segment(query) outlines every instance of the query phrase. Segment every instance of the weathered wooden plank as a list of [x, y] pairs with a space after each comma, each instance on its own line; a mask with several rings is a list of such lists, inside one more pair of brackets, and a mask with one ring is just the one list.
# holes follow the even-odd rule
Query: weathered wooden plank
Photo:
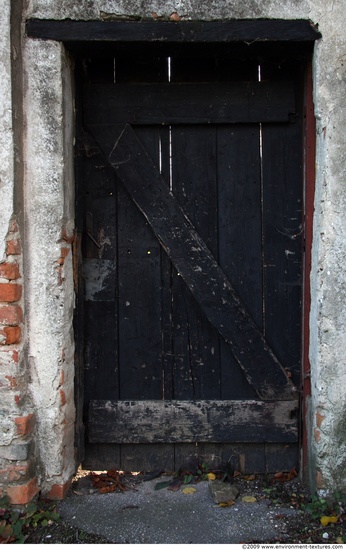
[[[162, 399], [162, 345], [161, 322], [162, 309], [161, 302], [161, 271], [160, 267], [161, 253], [159, 244], [150, 226], [122, 186], [118, 186], [118, 225], [117, 230], [119, 270], [118, 277], [118, 291], [119, 325], [118, 336], [120, 387], [120, 399]], [[155, 130], [140, 128], [141, 139], [153, 160], [157, 163], [159, 150], [158, 141]]]
[[86, 41], [138, 42], [156, 41], [162, 43], [170, 41], [183, 42], [218, 42], [241, 41], [314, 41], [322, 36], [308, 20], [232, 20], [220, 22], [188, 22], [126, 21], [77, 21], [65, 20], [61, 21], [51, 20], [29, 19], [26, 24], [26, 32], [29, 37], [35, 38], [73, 42]]
[[[258, 328], [262, 331], [262, 274], [261, 189], [261, 175], [259, 129], [258, 125], [220, 125], [217, 130], [217, 141], [218, 205], [219, 253], [218, 262], [223, 271], [247, 309]], [[221, 397], [227, 399], [248, 399], [254, 397], [253, 390], [247, 383], [243, 372], [235, 361], [230, 346], [221, 341], [222, 375]]]
[[[202, 239], [198, 234], [178, 202], [170, 191], [162, 177], [131, 128], [128, 124], [110, 152], [109, 161], [137, 205], [151, 226], [159, 241], [209, 320], [217, 329], [226, 342], [232, 345], [232, 351], [242, 368], [249, 383], [253, 385], [261, 398], [274, 400], [278, 398], [289, 399], [294, 398], [292, 394], [293, 387], [283, 368], [275, 356], [219, 266]], [[98, 136], [100, 142], [107, 151], [109, 144], [104, 144], [102, 128]]]
[[94, 84], [86, 89], [84, 109], [86, 123], [94, 124], [95, 118], [96, 111], [99, 124], [127, 123], [132, 124], [180, 124], [187, 123], [200, 124], [219, 123], [288, 121], [290, 114], [295, 112], [294, 90], [292, 82], [234, 82], [228, 83], [193, 83]]
[[298, 406], [298, 401], [274, 401], [270, 402], [256, 401], [122, 401], [100, 401], [94, 400], [90, 402], [89, 415], [89, 442], [94, 443], [98, 442], [113, 443], [143, 443], [234, 442], [296, 442], [298, 437], [296, 413]]
[[[162, 323], [162, 381], [163, 399], [174, 399], [174, 391], [173, 374], [175, 357], [174, 356], [173, 323], [173, 303], [172, 288], [173, 266], [169, 258], [161, 246], [161, 288], [162, 310], [161, 325]], [[157, 129], [160, 145], [160, 171], [169, 189], [169, 184], [171, 168], [171, 155], [170, 132], [169, 126], [161, 127]]]
[[136, 443], [134, 444], [121, 444], [121, 469], [128, 471], [139, 471], [150, 472], [156, 470], [163, 470], [167, 472], [173, 472], [175, 469], [175, 454], [174, 450], [175, 446], [173, 443], [167, 443], [147, 444]]
[[[197, 231], [215, 257], [218, 253], [217, 228], [217, 190], [216, 127], [209, 126], [173, 126], [171, 130], [172, 146], [172, 187], [174, 195]], [[174, 270], [172, 279], [173, 299], [174, 377], [174, 399], [220, 399], [220, 377], [219, 334], [200, 310], [184, 281]]]
[[107, 301], [86, 301], [84, 304], [84, 329], [85, 333], [84, 364], [85, 403], [88, 404], [91, 399], [98, 399], [102, 398], [115, 399], [119, 396], [118, 363], [118, 348], [116, 344], [117, 336], [117, 327], [115, 322], [116, 316], [116, 306], [115, 302]]
[[90, 400], [105, 397], [115, 399], [119, 397], [118, 374], [118, 348], [116, 344], [117, 332], [117, 305], [115, 293], [117, 273], [115, 231], [117, 220], [115, 194], [115, 180], [114, 175], [100, 153], [94, 151], [92, 156], [88, 154], [90, 150], [84, 136], [80, 135], [81, 142], [80, 147], [83, 154], [83, 172], [80, 176], [77, 191], [77, 196], [79, 201], [83, 200], [84, 212], [83, 221], [84, 225], [82, 274], [84, 285], [83, 323], [84, 333], [84, 344], [83, 348], [85, 405], [86, 410]]
[[160, 443], [156, 444], [128, 444], [122, 445], [114, 443], [87, 443], [85, 455], [82, 465], [83, 469], [94, 470], [119, 469], [137, 471], [151, 471], [157, 469], [163, 469], [170, 472], [177, 471], [182, 467], [191, 463], [200, 464], [204, 463], [211, 467], [218, 468], [222, 464], [229, 463], [232, 468], [244, 474], [255, 474], [274, 473], [280, 471], [291, 471], [294, 467], [299, 470], [299, 443], [293, 443], [202, 443], [198, 442], [169, 444]]
[[299, 384], [301, 353], [301, 315], [302, 293], [302, 249], [303, 227], [303, 199], [302, 192], [303, 164], [302, 158], [303, 146], [297, 146], [302, 140], [302, 132], [300, 123], [283, 125], [263, 125], [263, 239], [264, 247], [263, 251], [264, 269], [263, 273], [264, 291], [264, 317], [266, 338], [282, 364], [289, 370], [295, 384]]
[[82, 468], [86, 470], [100, 470], [121, 469], [121, 445], [102, 443], [93, 444], [86, 441], [85, 446], [85, 455], [82, 464]]

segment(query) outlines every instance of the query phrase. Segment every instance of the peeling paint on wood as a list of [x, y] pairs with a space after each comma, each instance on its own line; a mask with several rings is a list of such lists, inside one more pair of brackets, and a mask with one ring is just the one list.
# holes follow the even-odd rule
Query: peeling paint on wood
[[107, 401], [93, 400], [90, 404], [89, 413], [89, 442], [94, 443], [98, 442], [111, 443], [146, 443], [231, 442], [296, 442], [298, 435], [296, 416], [298, 401], [277, 402], [243, 401]]

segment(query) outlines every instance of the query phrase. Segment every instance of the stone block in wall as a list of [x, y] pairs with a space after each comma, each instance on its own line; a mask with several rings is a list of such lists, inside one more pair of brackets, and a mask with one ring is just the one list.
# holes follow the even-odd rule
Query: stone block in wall
[[0, 459], [11, 461], [23, 461], [27, 460], [31, 452], [32, 442], [30, 439], [25, 441], [15, 441], [8, 445], [4, 445], [0, 446]]
[[0, 411], [0, 423], [1, 427], [0, 434], [0, 446], [6, 446], [12, 443], [14, 439], [16, 434], [16, 430], [15, 425], [12, 419], [7, 416], [6, 411]]

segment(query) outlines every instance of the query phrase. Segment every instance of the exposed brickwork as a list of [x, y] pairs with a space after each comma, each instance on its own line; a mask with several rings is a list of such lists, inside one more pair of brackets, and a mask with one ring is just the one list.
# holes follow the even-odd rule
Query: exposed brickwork
[[0, 304], [0, 324], [5, 325], [19, 325], [23, 320], [23, 315], [22, 308], [18, 305], [9, 305], [5, 306]]
[[2, 278], [10, 280], [15, 280], [20, 278], [19, 268], [18, 264], [14, 263], [5, 262], [0, 264], [0, 278]]
[[10, 303], [19, 301], [21, 299], [22, 293], [22, 286], [17, 284], [11, 283], [0, 283], [0, 301], [3, 302], [10, 302]]
[[32, 414], [28, 414], [30, 415], [15, 418], [14, 421], [16, 425], [17, 429], [17, 434], [19, 435], [26, 436], [32, 433], [34, 427], [35, 421], [34, 415]]
[[0, 263], [0, 399], [1, 407], [8, 420], [8, 432], [10, 436], [1, 440], [0, 449], [0, 494], [7, 494], [12, 504], [22, 505], [29, 503], [39, 490], [35, 473], [34, 446], [32, 437], [35, 426], [35, 417], [30, 411], [27, 393], [27, 374], [25, 367], [22, 349], [23, 328], [24, 318], [22, 306], [21, 251], [21, 245], [19, 227], [16, 220], [11, 220], [6, 243], [6, 260]]
[[21, 245], [19, 240], [18, 239], [14, 239], [12, 240], [8, 240], [6, 246], [6, 252], [7, 256], [14, 255], [20, 255], [21, 253]]
[[22, 505], [26, 504], [32, 500], [33, 498], [39, 491], [38, 483], [35, 477], [24, 484], [20, 484], [13, 486], [7, 488], [6, 492], [12, 505]]
[[66, 495], [71, 485], [72, 479], [69, 480], [63, 484], [54, 484], [51, 488], [49, 492], [45, 495], [47, 499], [56, 500], [62, 500]]
[[25, 481], [28, 474], [29, 467], [28, 463], [24, 464], [18, 465], [13, 464], [4, 469], [0, 469], [0, 484], [11, 483], [21, 481], [21, 482]]
[[6, 338], [6, 344], [8, 345], [20, 343], [21, 339], [21, 328], [17, 326], [13, 327], [5, 327], [4, 332], [5, 330]]
[[57, 261], [58, 267], [57, 266], [58, 278], [58, 283], [60, 287], [64, 280], [63, 273], [63, 268], [65, 261], [65, 260], [71, 249], [69, 247], [63, 246], [65, 247], [61, 247], [60, 254], [60, 256]]

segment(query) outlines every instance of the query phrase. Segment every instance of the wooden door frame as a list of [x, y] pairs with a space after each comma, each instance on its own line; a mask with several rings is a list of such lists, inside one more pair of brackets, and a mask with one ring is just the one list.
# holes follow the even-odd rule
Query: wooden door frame
[[301, 387], [301, 396], [300, 415], [301, 419], [300, 440], [302, 477], [308, 481], [309, 445], [309, 435], [308, 431], [309, 419], [309, 402], [311, 395], [311, 369], [309, 351], [310, 353], [310, 325], [311, 291], [310, 277], [312, 258], [313, 224], [316, 174], [316, 121], [314, 112], [313, 91], [313, 82], [312, 61], [306, 64], [305, 87], [304, 140], [304, 191], [304, 253], [303, 257], [302, 324]]
[[[121, 42], [164, 43], [165, 41], [200, 44], [220, 42], [227, 43], [248, 44], [255, 41], [264, 46], [264, 52], [269, 41], [274, 41], [279, 46], [289, 47], [299, 58], [302, 44], [312, 46], [308, 58], [312, 58], [312, 47], [315, 40], [321, 38], [320, 33], [306, 20], [234, 20], [219, 22], [193, 22], [121, 21], [104, 22], [100, 21], [60, 21], [31, 19], [26, 22], [26, 32], [29, 37], [63, 42], [74, 54], [78, 55], [89, 48], [93, 50], [97, 44], [101, 52], [112, 44]], [[308, 442], [309, 435], [307, 427], [309, 411], [308, 401], [311, 394], [309, 353], [310, 324], [309, 319], [311, 299], [310, 284], [311, 257], [315, 185], [316, 132], [312, 91], [312, 73], [311, 62], [307, 61], [306, 65], [305, 88], [304, 160], [304, 173], [305, 247], [303, 263], [302, 353], [301, 408], [301, 434], [300, 438], [302, 471], [304, 476], [309, 457]], [[83, 425], [77, 421], [78, 461], [82, 458]], [[79, 240], [77, 235], [75, 246], [75, 266], [78, 271], [78, 258]], [[77, 388], [76, 404], [82, 402], [82, 387]]]

